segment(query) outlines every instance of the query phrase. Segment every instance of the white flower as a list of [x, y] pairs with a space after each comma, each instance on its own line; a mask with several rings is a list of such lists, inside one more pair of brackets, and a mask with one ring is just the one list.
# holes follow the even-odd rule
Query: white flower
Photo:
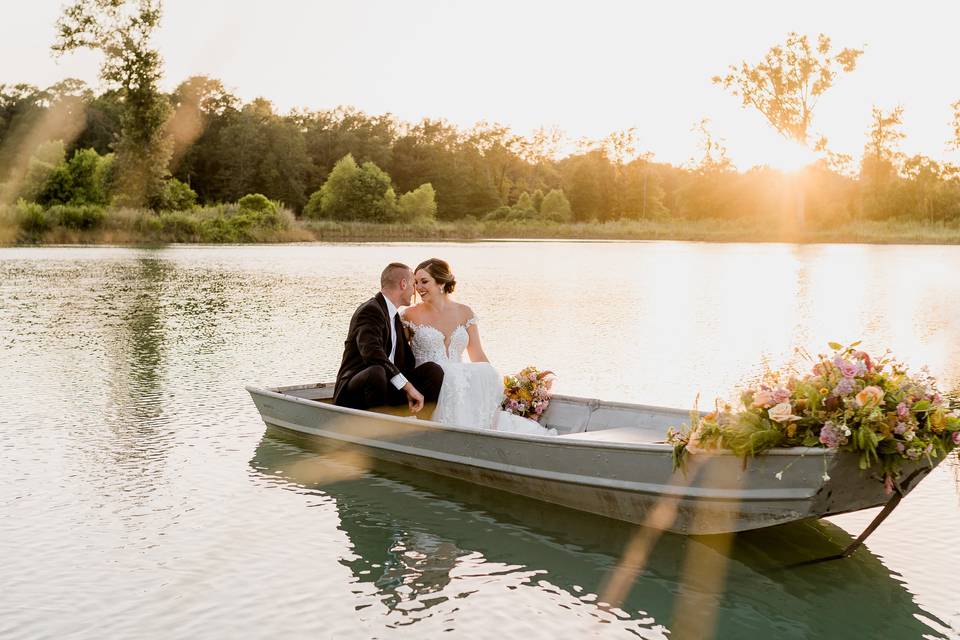
[[775, 474], [775, 478], [778, 480], [782, 480], [783, 472], [782, 470]]
[[914, 432], [910, 430], [907, 430], [903, 435], [905, 441], [909, 442], [913, 440], [914, 436]]
[[783, 402], [771, 407], [768, 411], [768, 415], [772, 421], [780, 423], [792, 422], [800, 419], [799, 417], [792, 415], [792, 406], [790, 402]]

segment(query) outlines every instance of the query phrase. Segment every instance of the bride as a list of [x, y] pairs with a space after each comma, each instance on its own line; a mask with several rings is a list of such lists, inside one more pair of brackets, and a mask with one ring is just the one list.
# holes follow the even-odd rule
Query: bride
[[[403, 323], [412, 333], [410, 344], [418, 366], [427, 361], [437, 362], [444, 371], [443, 381], [432, 420], [456, 426], [539, 435], [556, 435], [556, 430], [544, 428], [535, 421], [500, 410], [503, 393], [502, 378], [489, 362], [481, 345], [476, 316], [469, 307], [452, 300], [448, 295], [454, 291], [456, 282], [448, 264], [443, 260], [431, 258], [418, 265], [414, 272], [414, 286], [421, 299], [420, 303], [402, 312]], [[461, 360], [465, 350], [470, 362]]]

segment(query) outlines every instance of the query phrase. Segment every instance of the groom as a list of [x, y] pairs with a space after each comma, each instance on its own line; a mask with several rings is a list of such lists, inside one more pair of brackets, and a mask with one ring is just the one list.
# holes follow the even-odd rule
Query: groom
[[336, 405], [358, 409], [364, 409], [385, 405], [402, 405], [405, 401], [413, 413], [420, 412], [425, 401], [436, 402], [444, 376], [442, 368], [434, 362], [427, 362], [415, 368], [415, 359], [410, 346], [405, 337], [397, 309], [400, 306], [409, 306], [414, 291], [413, 274], [409, 267], [400, 263], [390, 263], [381, 273], [381, 292], [359, 306], [351, 318], [341, 364], [336, 381], [334, 399]]

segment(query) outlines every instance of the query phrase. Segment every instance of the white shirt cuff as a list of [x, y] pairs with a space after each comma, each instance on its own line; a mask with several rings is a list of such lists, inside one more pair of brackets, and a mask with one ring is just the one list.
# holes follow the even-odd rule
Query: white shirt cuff
[[393, 377], [390, 381], [396, 389], [401, 390], [407, 383], [407, 379], [403, 375], [398, 373], [397, 375]]

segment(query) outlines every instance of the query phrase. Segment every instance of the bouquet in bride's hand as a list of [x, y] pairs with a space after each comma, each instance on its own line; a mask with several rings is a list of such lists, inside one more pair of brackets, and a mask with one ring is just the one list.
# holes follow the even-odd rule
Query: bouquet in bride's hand
[[533, 420], [537, 421], [549, 405], [552, 385], [555, 375], [550, 371], [541, 371], [531, 366], [525, 368], [516, 374], [504, 376], [504, 398], [501, 405], [502, 409], [510, 413]]

